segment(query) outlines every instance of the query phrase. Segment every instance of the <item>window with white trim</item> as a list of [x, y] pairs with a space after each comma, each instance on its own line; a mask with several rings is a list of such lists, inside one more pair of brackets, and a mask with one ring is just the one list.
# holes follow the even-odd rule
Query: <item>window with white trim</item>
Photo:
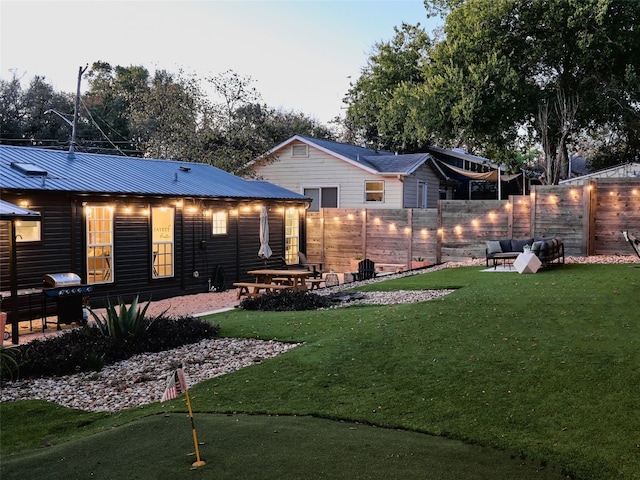
[[309, 188], [304, 188], [303, 194], [313, 200], [309, 208], [309, 211], [318, 211], [322, 208], [338, 208], [338, 187], [311, 187]]
[[113, 242], [114, 234], [113, 207], [102, 205], [85, 205], [87, 250], [86, 260], [87, 264], [87, 284], [104, 283], [111, 283], [114, 281], [113, 266]]
[[287, 208], [285, 211], [285, 260], [287, 264], [297, 264], [299, 260], [298, 252], [299, 254], [299, 213], [297, 208]]
[[384, 181], [365, 181], [365, 202], [384, 202]]
[[152, 242], [152, 278], [159, 278], [174, 277], [174, 209], [167, 207], [152, 207], [151, 212]]
[[226, 235], [228, 232], [228, 213], [229, 212], [225, 211], [212, 212], [212, 228], [211, 235]]
[[17, 220], [15, 223], [15, 229], [16, 241], [17, 243], [28, 242], [37, 242], [41, 241], [41, 222], [32, 220]]

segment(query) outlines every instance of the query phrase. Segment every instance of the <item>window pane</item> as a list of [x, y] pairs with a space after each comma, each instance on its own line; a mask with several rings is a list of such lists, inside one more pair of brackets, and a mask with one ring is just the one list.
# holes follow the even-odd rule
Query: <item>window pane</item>
[[338, 187], [331, 187], [329, 188], [322, 188], [322, 208], [338, 208]]
[[87, 206], [85, 209], [87, 233], [87, 284], [113, 282], [113, 209], [108, 206]]
[[31, 221], [19, 220], [21, 221], [16, 221], [15, 226], [16, 242], [33, 242], [41, 240], [41, 221]]
[[294, 264], [298, 263], [299, 241], [299, 215], [298, 210], [294, 208], [290, 208], [285, 211], [285, 261], [289, 264]]
[[365, 183], [365, 201], [370, 202], [384, 202], [384, 182], [376, 181], [369, 181]]
[[161, 207], [154, 207], [152, 210], [152, 278], [172, 277], [174, 273], [174, 212], [173, 208]]
[[226, 235], [228, 232], [228, 211], [221, 211], [219, 212], [214, 212], [212, 215], [212, 235]]
[[320, 201], [320, 188], [304, 188], [304, 195], [312, 199], [312, 202], [308, 210], [318, 212], [321, 206]]

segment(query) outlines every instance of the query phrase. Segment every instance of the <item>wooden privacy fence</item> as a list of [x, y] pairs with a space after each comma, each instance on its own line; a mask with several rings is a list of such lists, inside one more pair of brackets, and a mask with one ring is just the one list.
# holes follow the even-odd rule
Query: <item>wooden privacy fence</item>
[[528, 196], [512, 196], [507, 200], [440, 200], [436, 209], [353, 209], [331, 208], [315, 212], [307, 212], [306, 253], [310, 262], [323, 261], [326, 270], [351, 271], [351, 259], [369, 258], [377, 263], [402, 264], [411, 269], [411, 263], [422, 257], [431, 264], [452, 261], [462, 261], [474, 258], [484, 258], [486, 240], [505, 238], [558, 237], [564, 239], [566, 255], [580, 256], [593, 255], [632, 255], [621, 233], [624, 229], [640, 235], [640, 179], [599, 179], [582, 186], [535, 186]]

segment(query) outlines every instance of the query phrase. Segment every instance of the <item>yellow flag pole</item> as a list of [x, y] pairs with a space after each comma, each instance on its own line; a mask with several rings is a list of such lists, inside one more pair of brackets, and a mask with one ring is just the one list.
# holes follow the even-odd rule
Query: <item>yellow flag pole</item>
[[194, 444], [196, 456], [196, 461], [191, 465], [194, 467], [199, 467], [205, 465], [206, 462], [200, 459], [200, 456], [196, 432], [193, 415], [189, 396], [188, 389], [185, 389], [185, 399], [187, 404], [189, 416], [191, 421], [192, 433]]

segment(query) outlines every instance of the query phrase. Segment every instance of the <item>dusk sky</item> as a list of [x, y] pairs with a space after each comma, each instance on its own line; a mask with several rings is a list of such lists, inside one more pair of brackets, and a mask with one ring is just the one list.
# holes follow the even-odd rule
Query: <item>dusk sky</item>
[[176, 74], [180, 69], [201, 78], [216, 75], [230, 69], [255, 81], [253, 85], [262, 95], [262, 101], [272, 107], [302, 112], [324, 123], [343, 113], [341, 101], [351, 82], [357, 79], [376, 42], [390, 40], [394, 35], [393, 26], [421, 23], [430, 32], [436, 25], [436, 20], [427, 21], [423, 0], [363, 0], [311, 1], [303, 0], [219, 1], [152, 1], [146, 0], [124, 1], [85, 0], [67, 1], [0, 0], [1, 49], [0, 78], [10, 79], [13, 71], [27, 84], [35, 75], [43, 76], [57, 90], [72, 93], [76, 90], [78, 68], [98, 60], [121, 66], [142, 65], [152, 74], [159, 68]]

